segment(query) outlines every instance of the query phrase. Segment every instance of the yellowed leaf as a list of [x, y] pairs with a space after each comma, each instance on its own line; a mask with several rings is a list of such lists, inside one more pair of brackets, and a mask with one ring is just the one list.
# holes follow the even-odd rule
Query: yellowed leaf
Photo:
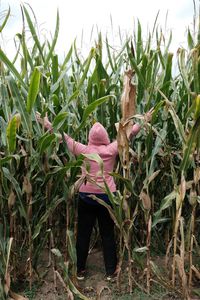
[[10, 290], [10, 294], [13, 299], [16, 300], [27, 300], [29, 299], [25, 297], [15, 293]]
[[132, 78], [134, 74], [132, 70], [127, 70], [129, 71], [125, 72], [123, 87], [123, 91], [121, 99], [121, 106], [122, 116], [122, 120], [125, 121], [129, 118], [135, 114], [135, 101], [136, 91], [136, 87], [132, 82]]
[[8, 205], [9, 209], [15, 204], [16, 196], [14, 192], [13, 191], [12, 189], [11, 191], [8, 198]]
[[4, 281], [5, 279], [4, 290], [4, 291], [7, 296], [10, 289], [10, 285], [11, 281], [10, 278], [10, 274], [8, 271], [5, 275]]
[[181, 178], [181, 183], [179, 187], [181, 201], [183, 201], [185, 197], [186, 191], [186, 183], [185, 178], [183, 175]]
[[146, 210], [150, 210], [151, 208], [151, 200], [148, 194], [146, 193], [142, 190], [139, 197], [140, 197], [141, 200], [144, 208]]

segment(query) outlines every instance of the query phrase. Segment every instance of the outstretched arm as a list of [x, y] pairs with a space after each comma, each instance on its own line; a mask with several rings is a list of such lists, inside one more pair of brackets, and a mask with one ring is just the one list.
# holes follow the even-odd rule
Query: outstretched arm
[[[78, 154], [84, 153], [87, 146], [78, 142], [77, 142], [68, 135], [69, 134], [64, 133], [64, 138], [67, 144], [69, 151], [75, 155], [80, 155]], [[48, 119], [47, 115], [43, 118], [42, 119], [40, 113], [37, 112], [36, 115], [37, 120], [42, 124], [44, 125], [45, 129], [47, 129], [51, 132], [53, 132], [53, 129], [52, 124]]]
[[[141, 125], [140, 125], [137, 123], [133, 125], [132, 130], [128, 138], [131, 139], [132, 137], [137, 135], [141, 129]], [[146, 112], [143, 116], [144, 121], [147, 123], [151, 121], [152, 117], [153, 109], [149, 110], [147, 113]]]
[[[131, 139], [132, 137], [137, 135], [141, 129], [141, 125], [137, 123], [133, 125], [132, 128], [131, 132], [129, 134], [128, 139]], [[146, 123], [150, 122], [152, 118], [153, 110], [154, 112], [153, 107], [152, 109], [148, 111], [148, 112], [144, 114], [143, 118]], [[114, 154], [116, 154], [118, 151], [118, 147], [117, 140], [115, 141], [114, 142], [110, 144], [110, 148], [111, 148]], [[117, 131], [118, 131], [119, 125], [119, 123], [116, 123], [115, 126]]]
[[83, 154], [81, 153], [85, 153], [86, 149], [87, 146], [81, 143], [77, 142], [67, 134], [65, 132], [64, 134], [64, 138], [67, 144], [68, 148], [70, 152], [77, 156], [78, 155]]

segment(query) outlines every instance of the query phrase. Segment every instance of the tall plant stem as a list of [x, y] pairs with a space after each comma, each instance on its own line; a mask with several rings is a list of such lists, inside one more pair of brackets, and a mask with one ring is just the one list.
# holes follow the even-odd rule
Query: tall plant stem
[[[56, 293], [57, 289], [57, 285], [56, 266], [55, 256], [52, 254], [51, 249], [53, 249], [55, 246], [54, 238], [52, 228], [53, 230], [53, 221], [52, 214], [50, 214], [48, 224], [49, 222], [49, 227], [51, 228], [50, 237], [50, 242], [49, 240], [50, 246], [50, 262], [52, 265], [53, 274], [54, 282], [54, 290]], [[50, 179], [47, 184], [46, 187], [46, 195], [47, 201], [46, 199], [47, 206], [50, 202], [51, 195], [52, 189], [52, 179]], [[47, 157], [45, 157], [46, 161], [45, 163], [46, 165], [46, 171], [50, 170], [49, 169], [48, 160], [47, 162]]]
[[123, 242], [123, 236], [124, 235], [120, 234], [120, 242], [119, 257], [118, 268], [119, 270], [117, 278], [117, 286], [120, 291], [121, 289], [121, 285], [120, 280], [121, 270], [124, 256], [125, 248], [125, 244]]
[[147, 278], [147, 291], [149, 295], [150, 293], [150, 287], [151, 275], [151, 271], [150, 254], [151, 237], [151, 227], [152, 219], [151, 221], [151, 216], [148, 212], [147, 227], [147, 237], [146, 241], [147, 253], [146, 260], [147, 258], [147, 275], [146, 280]]
[[177, 235], [179, 224], [181, 214], [182, 210], [182, 203], [178, 209], [177, 211], [176, 209], [176, 215], [174, 228], [173, 241], [173, 254], [172, 271], [172, 286], [175, 287], [175, 278], [176, 262], [177, 245]]
[[193, 250], [194, 238], [194, 233], [195, 217], [196, 206], [197, 205], [193, 206], [191, 220], [191, 236], [190, 241], [189, 258], [189, 263], [190, 267], [189, 276], [189, 290], [191, 289], [192, 279], [192, 274], [193, 258], [192, 254]]

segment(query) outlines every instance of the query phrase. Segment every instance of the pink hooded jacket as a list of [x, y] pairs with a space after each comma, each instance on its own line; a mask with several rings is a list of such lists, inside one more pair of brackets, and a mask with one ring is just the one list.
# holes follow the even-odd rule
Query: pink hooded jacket
[[[90, 130], [89, 135], [89, 141], [88, 145], [85, 145], [76, 141], [66, 134], [64, 134], [65, 140], [68, 146], [70, 152], [77, 156], [81, 154], [98, 154], [103, 161], [104, 165], [104, 177], [109, 188], [111, 192], [116, 192], [116, 186], [113, 177], [109, 173], [113, 172], [114, 167], [116, 158], [118, 151], [117, 141], [110, 143], [107, 131], [99, 122], [96, 122]], [[103, 178], [100, 174], [100, 169], [98, 163], [89, 159], [90, 168], [89, 169], [89, 176], [95, 183], [88, 181], [82, 184], [79, 189], [79, 192], [99, 194], [105, 193], [104, 188], [104, 183]], [[134, 124], [132, 131], [132, 135], [136, 135], [140, 130], [140, 124]], [[82, 167], [82, 175], [83, 177], [86, 173], [84, 165]]]

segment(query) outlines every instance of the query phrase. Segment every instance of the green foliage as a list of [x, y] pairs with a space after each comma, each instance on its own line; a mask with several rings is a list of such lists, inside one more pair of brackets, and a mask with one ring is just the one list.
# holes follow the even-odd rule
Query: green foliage
[[[171, 32], [167, 37], [157, 24], [158, 14], [152, 30], [145, 39], [139, 19], [132, 35], [121, 41], [121, 48], [116, 51], [106, 36], [105, 45], [100, 33], [94, 48], [92, 44], [88, 57], [82, 58], [74, 42], [61, 63], [55, 49], [59, 33], [59, 13], [57, 12], [55, 31], [52, 40], [42, 41], [36, 29], [35, 19], [29, 6], [23, 4], [22, 9], [23, 25], [22, 32], [16, 35], [20, 44], [13, 62], [0, 48], [0, 227], [1, 231], [0, 242], [0, 278], [2, 283], [11, 257], [16, 253], [27, 262], [29, 269], [26, 275], [31, 283], [31, 264], [37, 272], [37, 263], [41, 253], [47, 244], [52, 248], [53, 256], [58, 257], [63, 273], [63, 279], [74, 295], [82, 299], [86, 299], [76, 288], [70, 278], [75, 269], [76, 260], [74, 234], [75, 214], [74, 193], [81, 166], [85, 157], [94, 160], [102, 167], [102, 160], [95, 155], [72, 157], [61, 137], [65, 132], [83, 143], [87, 142], [88, 131], [95, 120], [101, 122], [108, 130], [111, 140], [117, 138], [114, 123], [120, 120], [121, 112], [120, 101], [122, 93], [124, 70], [130, 67], [134, 72], [134, 82], [136, 86], [136, 103], [137, 115], [132, 118], [142, 124], [142, 130], [134, 140], [131, 146], [137, 157], [137, 161], [130, 161], [131, 178], [125, 178], [119, 161], [112, 175], [117, 183], [118, 191], [114, 196], [105, 184], [105, 190], [112, 204], [112, 208], [98, 199], [95, 199], [108, 209], [117, 227], [120, 255], [122, 259], [128, 251], [130, 260], [141, 255], [148, 255], [151, 247], [163, 248], [163, 235], [172, 237], [177, 214], [174, 199], [181, 199], [183, 207], [182, 219], [192, 221], [191, 208], [188, 203], [191, 192], [199, 193], [199, 175], [200, 89], [199, 30], [196, 35], [188, 28], [188, 49], [179, 48], [178, 59], [169, 50], [173, 37]], [[36, 119], [35, 112], [40, 112], [43, 118], [47, 114], [52, 122], [54, 133], [46, 132]], [[65, 231], [65, 239], [68, 261], [64, 261], [62, 254], [55, 246], [55, 240], [63, 241], [63, 227]], [[137, 119], [139, 115], [153, 107], [154, 111], [151, 124]], [[0, 32], [4, 30], [11, 13], [10, 7], [0, 27]], [[27, 25], [32, 38], [32, 45], [28, 46]], [[6, 299], [4, 288], [0, 285], [0, 298]], [[150, 209], [145, 210], [144, 200], [151, 201]], [[13, 253], [7, 247], [14, 236]], [[17, 261], [13, 259], [12, 272], [17, 271]], [[145, 244], [152, 232], [151, 245]], [[186, 180], [185, 189], [181, 178], [184, 174]], [[174, 75], [174, 67], [178, 63], [178, 71]], [[12, 191], [14, 201], [8, 201]], [[192, 229], [184, 226], [185, 233]]]

